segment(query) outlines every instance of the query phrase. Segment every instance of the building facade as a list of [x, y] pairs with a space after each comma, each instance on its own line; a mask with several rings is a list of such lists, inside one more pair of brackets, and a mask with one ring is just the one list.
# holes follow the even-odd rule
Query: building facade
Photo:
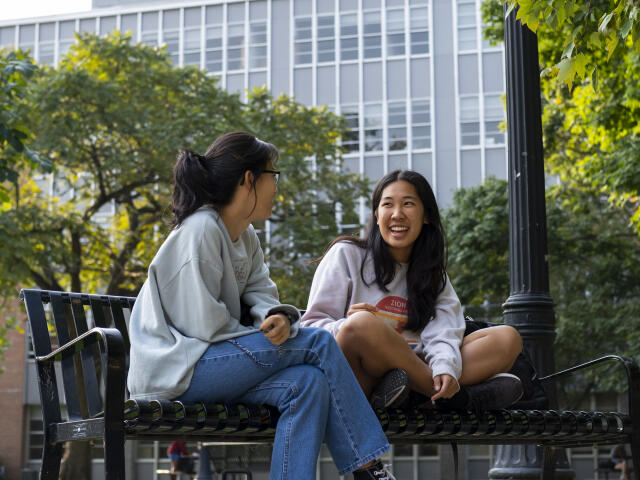
[[[455, 189], [476, 185], [489, 176], [507, 178], [506, 138], [500, 126], [505, 117], [502, 101], [504, 90], [504, 58], [502, 45], [494, 46], [483, 40], [479, 0], [175, 0], [168, 2], [153, 0], [95, 0], [91, 12], [0, 22], [0, 47], [28, 49], [39, 63], [54, 65], [65, 55], [78, 31], [105, 34], [118, 30], [131, 33], [134, 41], [150, 45], [164, 45], [176, 65], [196, 65], [219, 78], [223, 87], [244, 97], [254, 87], [266, 85], [275, 96], [284, 93], [307, 105], [324, 105], [346, 118], [350, 129], [343, 141], [345, 169], [363, 174], [374, 182], [390, 170], [407, 167], [423, 173], [430, 181], [442, 206], [450, 205]], [[27, 351], [26, 372], [20, 386], [24, 416], [2, 421], [23, 434], [16, 451], [0, 452], [13, 475], [22, 470], [21, 478], [34, 478], [39, 466], [42, 428], [34, 364]], [[399, 479], [452, 479], [453, 467], [449, 447], [397, 445], [387, 458]], [[167, 467], [166, 444], [158, 442], [127, 442], [127, 462], [131, 478], [157, 478], [157, 469]], [[262, 448], [221, 446], [211, 449], [216, 467], [251, 466], [255, 479], [267, 478], [269, 452]], [[488, 446], [461, 447], [461, 475], [468, 480], [485, 479], [492, 462], [493, 448]], [[592, 478], [598, 452], [589, 448], [570, 452], [579, 478]], [[328, 452], [324, 449], [318, 464], [318, 480], [339, 478]], [[103, 478], [101, 446], [95, 446], [94, 478]], [[13, 346], [24, 350], [24, 342]]]

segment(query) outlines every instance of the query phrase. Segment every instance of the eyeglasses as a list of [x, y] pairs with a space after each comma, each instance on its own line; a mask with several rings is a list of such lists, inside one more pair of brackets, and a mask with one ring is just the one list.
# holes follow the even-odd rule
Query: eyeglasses
[[279, 177], [281, 173], [280, 171], [266, 169], [262, 171], [265, 173], [270, 173], [274, 175], [275, 183], [277, 186], [279, 179]]

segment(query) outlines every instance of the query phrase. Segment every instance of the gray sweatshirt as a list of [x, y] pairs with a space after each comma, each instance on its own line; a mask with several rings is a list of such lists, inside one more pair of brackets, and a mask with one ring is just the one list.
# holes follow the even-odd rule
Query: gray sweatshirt
[[[397, 264], [394, 279], [387, 286], [388, 292], [382, 291], [375, 282], [367, 286], [363, 281], [360, 272], [365, 250], [349, 242], [339, 242], [330, 249], [319, 264], [314, 276], [306, 312], [301, 321], [303, 327], [320, 327], [330, 331], [335, 337], [345, 320], [350, 306], [359, 303], [368, 303], [378, 307], [376, 315], [399, 332], [414, 349], [415, 353], [428, 363], [434, 375], [448, 374], [457, 380], [461, 374], [461, 362], [460, 346], [465, 328], [465, 324], [460, 302], [448, 278], [443, 291], [437, 297], [435, 315], [421, 332], [406, 331], [403, 327], [408, 318], [406, 273], [408, 269], [408, 264]], [[364, 278], [369, 282], [375, 279], [372, 256], [368, 255], [364, 270]]]
[[[284, 311], [299, 319], [299, 311], [293, 306], [280, 304], [276, 286], [270, 279], [258, 238], [252, 226], [245, 230], [236, 241], [232, 242], [221, 218], [214, 209], [203, 207], [185, 219], [180, 227], [172, 231], [151, 262], [146, 280], [138, 296], [131, 314], [129, 329], [131, 344], [128, 386], [132, 399], [173, 399], [185, 392], [190, 383], [195, 364], [212, 343], [252, 333], [258, 332], [260, 323], [273, 312]], [[241, 326], [241, 301], [250, 307], [252, 326]], [[299, 322], [294, 322], [291, 329], [291, 337], [297, 334]]]

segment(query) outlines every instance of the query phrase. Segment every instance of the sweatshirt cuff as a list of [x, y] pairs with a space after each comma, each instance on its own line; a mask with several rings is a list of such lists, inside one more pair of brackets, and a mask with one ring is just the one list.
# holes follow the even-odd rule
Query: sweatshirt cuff
[[299, 321], [301, 316], [299, 310], [295, 307], [291, 305], [287, 304], [282, 304], [271, 308], [267, 313], [264, 318], [278, 313], [282, 313], [289, 317], [290, 323], [290, 334], [289, 338], [293, 338], [297, 336], [300, 327], [300, 323]]
[[458, 379], [460, 375], [460, 372], [457, 372], [452, 362], [443, 359], [434, 361], [431, 366], [431, 368], [433, 377], [436, 377], [438, 375], [447, 374], [454, 378], [459, 385]]

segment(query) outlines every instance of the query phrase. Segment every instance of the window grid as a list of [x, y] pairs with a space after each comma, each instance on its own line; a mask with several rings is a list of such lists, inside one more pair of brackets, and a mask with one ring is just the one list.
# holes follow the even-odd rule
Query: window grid
[[200, 7], [184, 8], [183, 19], [182, 65], [194, 65], [199, 67], [201, 64], [201, 40], [202, 30], [201, 23], [202, 10]]
[[267, 24], [266, 20], [254, 20], [250, 22], [250, 37], [249, 42], [250, 56], [250, 69], [267, 69]]
[[205, 14], [206, 19], [205, 36], [205, 69], [210, 72], [222, 72], [224, 63], [223, 26], [223, 11], [222, 6], [207, 6]]
[[340, 15], [340, 57], [341, 61], [358, 60], [359, 52], [358, 19], [358, 15], [355, 11], [354, 13], [344, 13]]
[[386, 23], [387, 53], [388, 57], [403, 55], [405, 54], [405, 27], [404, 23], [405, 15], [403, 8], [396, 8], [386, 11]]
[[312, 64], [312, 16], [308, 15], [303, 16], [294, 17], [294, 65]]
[[244, 70], [244, 54], [245, 32], [245, 25], [241, 22], [236, 22], [234, 23], [229, 23], [227, 27], [227, 71]]
[[333, 14], [326, 14], [316, 16], [317, 46], [317, 63], [335, 62], [335, 18]]
[[162, 14], [162, 41], [165, 46], [170, 57], [171, 62], [176, 66], [180, 64], [180, 27], [180, 10], [165, 10], [161, 12]]
[[362, 40], [363, 50], [363, 57], [366, 59], [380, 58], [382, 51], [381, 13], [380, 9], [363, 11], [363, 27], [362, 32], [363, 36]]
[[387, 102], [388, 145], [387, 148], [389, 151], [402, 150], [406, 150], [407, 146], [407, 131], [406, 108], [406, 104], [405, 100], [400, 102]]

